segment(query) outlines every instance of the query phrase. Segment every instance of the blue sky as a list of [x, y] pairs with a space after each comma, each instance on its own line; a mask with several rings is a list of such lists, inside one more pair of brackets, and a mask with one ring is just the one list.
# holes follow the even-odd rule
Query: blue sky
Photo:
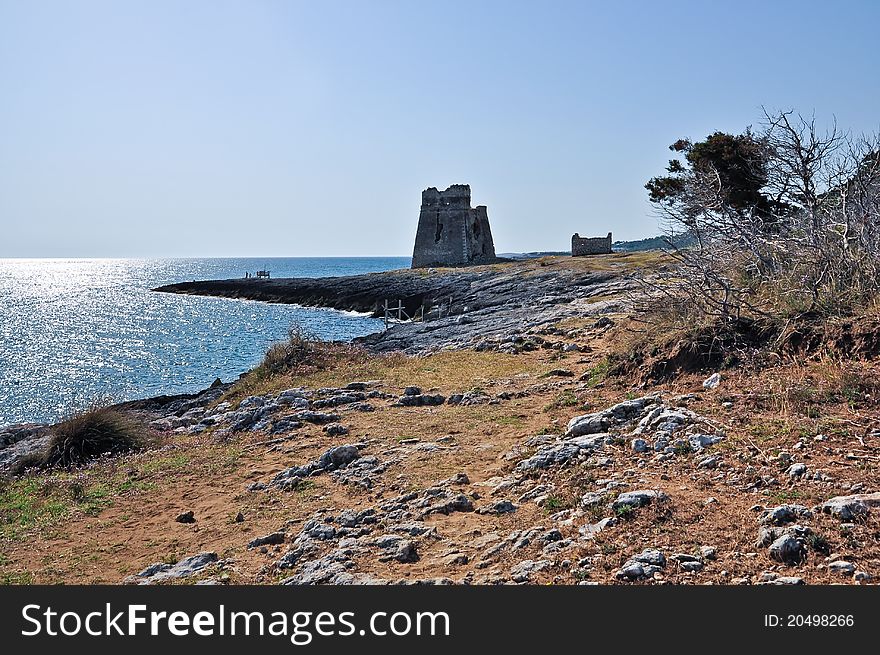
[[572, 232], [636, 239], [659, 232], [642, 184], [666, 165], [668, 145], [680, 136], [700, 138], [717, 129], [737, 132], [760, 121], [761, 108], [793, 108], [860, 133], [880, 127], [876, 27], [880, 21], [880, 2], [675, 2], [475, 2], [107, 1], [0, 0], [0, 257], [83, 256], [337, 256], [411, 254], [422, 188], [471, 183], [474, 203], [487, 205], [498, 252], [566, 249]]

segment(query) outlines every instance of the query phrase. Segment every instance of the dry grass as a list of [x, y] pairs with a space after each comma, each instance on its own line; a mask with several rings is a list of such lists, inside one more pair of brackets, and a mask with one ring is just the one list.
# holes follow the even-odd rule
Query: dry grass
[[304, 330], [300, 326], [294, 325], [289, 330], [288, 339], [271, 345], [261, 363], [252, 373], [259, 377], [270, 377], [286, 374], [297, 374], [301, 375], [326, 369], [336, 363], [339, 353], [347, 351], [351, 348], [337, 348], [335, 344], [324, 342]]
[[442, 387], [449, 389], [466, 390], [484, 381], [511, 376], [525, 372], [530, 368], [518, 356], [487, 352], [461, 351], [446, 351], [427, 357], [409, 357], [399, 354], [386, 356], [346, 365], [342, 370], [327, 371], [322, 375], [315, 376], [312, 381], [328, 387], [356, 379], [369, 379], [382, 378], [389, 386], [403, 386], [414, 384], [427, 388]]
[[[342, 386], [350, 382], [380, 379], [389, 387], [421, 386], [426, 389], [441, 387], [447, 390], [466, 391], [489, 380], [511, 377], [528, 373], [530, 367], [518, 356], [488, 352], [460, 351], [441, 352], [428, 357], [410, 357], [401, 353], [373, 354], [360, 347], [343, 344], [315, 341], [306, 346], [298, 347], [297, 352], [306, 352], [312, 355], [294, 366], [262, 365], [243, 378], [224, 396], [224, 400], [233, 401], [252, 395], [261, 395], [299, 386], [322, 387]], [[270, 351], [272, 360], [290, 361]]]
[[[551, 255], [525, 260], [513, 260], [505, 262], [468, 267], [468, 271], [474, 272], [489, 271], [500, 273], [517, 272], [526, 275], [539, 274], [550, 268], [566, 269], [585, 273], [619, 271], [623, 268], [635, 271], [650, 272], [660, 270], [672, 262], [669, 255], [660, 250], [648, 250], [631, 252], [615, 252], [611, 254], [574, 257], [567, 255]], [[418, 275], [429, 275], [454, 272], [460, 272], [462, 268], [434, 267], [430, 269], [416, 269]]]
[[642, 381], [654, 383], [673, 378], [679, 374], [711, 368], [725, 368], [747, 360], [751, 354], [748, 346], [752, 340], [747, 334], [741, 334], [732, 326], [718, 326], [713, 324], [683, 323], [672, 312], [658, 311], [650, 315], [644, 315], [624, 322], [612, 332], [611, 374], [616, 375], [635, 375]]
[[784, 377], [770, 381], [769, 394], [777, 411], [784, 416], [796, 415], [817, 418], [829, 407], [852, 413], [869, 412], [876, 413], [880, 404], [880, 382], [871, 366], [863, 362], [848, 362], [824, 358], [820, 361], [794, 365], [787, 368]]
[[147, 439], [144, 429], [131, 417], [111, 407], [92, 407], [63, 421], [52, 428], [51, 436], [46, 449], [22, 460], [12, 472], [18, 475], [29, 469], [70, 468], [87, 463], [105, 455], [116, 455], [140, 449], [146, 445]]
[[880, 354], [880, 318], [872, 313], [846, 319], [824, 320], [816, 316], [803, 316], [796, 320], [753, 319], [725, 320], [715, 318], [692, 316], [687, 321], [672, 303], [659, 303], [659, 308], [621, 322], [612, 335], [612, 372], [636, 376], [642, 381], [653, 383], [670, 379], [687, 372], [729, 369], [742, 366], [757, 371], [782, 364], [822, 360], [831, 368], [846, 369], [847, 362], [873, 359]]

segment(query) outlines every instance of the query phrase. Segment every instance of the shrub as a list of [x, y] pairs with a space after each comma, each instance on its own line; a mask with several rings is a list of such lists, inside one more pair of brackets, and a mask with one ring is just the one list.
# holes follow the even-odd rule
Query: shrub
[[[756, 345], [814, 346], [813, 326], [832, 318], [862, 316], [880, 299], [880, 134], [857, 139], [837, 132], [820, 133], [814, 121], [785, 112], [766, 114], [763, 129], [737, 136], [715, 133], [699, 144], [683, 139], [671, 147], [685, 159], [672, 159], [665, 176], [652, 179], [647, 185], [652, 202], [669, 224], [669, 251], [676, 265], [669, 275], [645, 279], [644, 313], [646, 340], [675, 331], [686, 348], [665, 348], [663, 359], [688, 354], [705, 366], [735, 364]], [[672, 242], [674, 235], [687, 234], [690, 242], [685, 248]]]
[[737, 321], [743, 317], [784, 319], [805, 315], [850, 315], [864, 309], [880, 291], [880, 135], [857, 139], [836, 132], [819, 133], [813, 120], [793, 116], [791, 112], [765, 113], [765, 127], [759, 134], [748, 133], [739, 137], [717, 134], [698, 144], [682, 141], [687, 163], [670, 162], [670, 176], [649, 181], [650, 196], [675, 231], [683, 230], [695, 238], [693, 247], [672, 249], [679, 266], [676, 295], [695, 315], [714, 317], [724, 321]]
[[619, 518], [623, 519], [627, 519], [633, 517], [635, 512], [634, 508], [630, 505], [623, 504], [619, 506], [614, 509], [615, 515]]
[[567, 390], [558, 395], [555, 400], [544, 407], [544, 411], [551, 411], [564, 408], [578, 406], [579, 402], [577, 397], [573, 391]]
[[611, 362], [607, 357], [604, 358], [587, 371], [585, 376], [587, 386], [591, 388], [596, 387], [606, 379], [611, 369]]
[[69, 468], [89, 462], [103, 455], [114, 455], [140, 449], [147, 443], [141, 426], [129, 416], [111, 407], [93, 407], [72, 416], [52, 427], [49, 441], [45, 449], [33, 454], [19, 462], [14, 468], [13, 473], [21, 473], [28, 469]]
[[826, 537], [816, 533], [812, 533], [807, 538], [807, 545], [816, 552], [826, 556], [831, 554], [832, 550], [832, 546]]
[[317, 340], [298, 325], [293, 325], [288, 332], [288, 340], [272, 344], [269, 348], [260, 367], [270, 374], [276, 374], [283, 373], [314, 358]]
[[271, 377], [289, 373], [305, 374], [329, 368], [344, 354], [353, 350], [354, 346], [321, 340], [298, 325], [294, 325], [288, 330], [288, 340], [275, 343], [270, 346], [262, 362], [257, 368], [257, 372], [260, 377]]
[[763, 128], [736, 136], [714, 133], [701, 143], [683, 139], [670, 146], [676, 154], [665, 174], [647, 183], [651, 201], [668, 225], [667, 245], [673, 264], [664, 276], [645, 275], [643, 292], [633, 298], [637, 316], [627, 359], [615, 362], [614, 373], [642, 368], [644, 380], [659, 380], [686, 371], [761, 363], [767, 354], [782, 356], [824, 351], [843, 356], [876, 356], [880, 351], [875, 318], [869, 317], [880, 301], [880, 135], [855, 138], [835, 130], [821, 134], [813, 120], [787, 112], [765, 113]]

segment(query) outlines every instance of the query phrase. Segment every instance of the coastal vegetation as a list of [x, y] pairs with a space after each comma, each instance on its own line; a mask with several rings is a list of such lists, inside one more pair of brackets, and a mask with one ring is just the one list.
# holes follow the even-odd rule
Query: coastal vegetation
[[134, 418], [114, 407], [97, 405], [75, 414], [52, 427], [47, 445], [42, 449], [20, 460], [16, 465], [14, 471], [20, 473], [30, 469], [70, 468], [82, 465], [103, 456], [112, 456], [137, 450], [148, 444], [145, 431]]
[[[667, 250], [675, 263], [671, 277], [646, 282], [647, 292], [634, 319], [643, 326], [630, 346], [632, 367], [642, 368], [647, 377], [672, 374], [683, 368], [715, 367], [763, 359], [761, 355], [789, 356], [801, 352], [824, 352], [843, 357], [874, 355], [880, 351], [876, 335], [880, 292], [880, 136], [854, 137], [836, 130], [820, 131], [815, 120], [788, 112], [765, 113], [761, 128], [734, 135], [717, 132], [698, 143], [682, 138], [669, 147], [675, 154], [664, 174], [647, 181], [649, 196], [668, 226]], [[673, 241], [683, 233], [690, 237], [684, 248]]]
[[258, 377], [270, 378], [282, 374], [302, 374], [327, 369], [338, 357], [338, 344], [334, 344], [323, 341], [308, 332], [298, 325], [294, 325], [289, 328], [287, 340], [274, 343], [269, 348], [263, 360], [253, 373]]

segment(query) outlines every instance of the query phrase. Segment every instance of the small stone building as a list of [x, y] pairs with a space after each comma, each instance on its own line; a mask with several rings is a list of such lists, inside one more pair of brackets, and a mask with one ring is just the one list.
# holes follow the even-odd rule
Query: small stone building
[[571, 243], [571, 256], [580, 256], [600, 254], [610, 254], [612, 251], [612, 234], [610, 231], [606, 237], [580, 237], [577, 232], [572, 236]]
[[441, 191], [433, 187], [423, 190], [420, 213], [412, 260], [412, 268], [436, 266], [454, 266], [484, 264], [496, 261], [495, 249], [485, 205], [471, 208], [471, 191], [469, 185], [458, 184]]

